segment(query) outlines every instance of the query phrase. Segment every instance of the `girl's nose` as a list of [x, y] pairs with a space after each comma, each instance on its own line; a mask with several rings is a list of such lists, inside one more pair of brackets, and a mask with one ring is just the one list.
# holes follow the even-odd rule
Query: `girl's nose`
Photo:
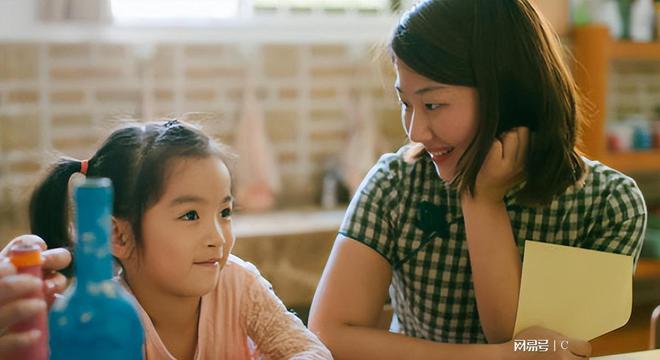
[[208, 235], [207, 245], [210, 247], [224, 247], [226, 241], [224, 233], [221, 224], [216, 220], [213, 224], [213, 229], [211, 229], [210, 237]]

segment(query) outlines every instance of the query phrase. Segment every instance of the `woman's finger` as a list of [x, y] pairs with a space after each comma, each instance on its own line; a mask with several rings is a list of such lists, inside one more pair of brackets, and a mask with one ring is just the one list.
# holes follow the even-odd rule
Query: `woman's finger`
[[48, 292], [61, 292], [65, 290], [68, 284], [67, 278], [60, 273], [55, 272], [48, 275], [44, 280], [45, 286]]
[[485, 160], [486, 162], [501, 159], [503, 155], [503, 144], [502, 140], [498, 139], [495, 139], [487, 155]]
[[29, 234], [25, 234], [27, 235], [22, 235], [17, 237], [13, 239], [4, 247], [0, 253], [1, 257], [2, 256], [8, 257], [9, 251], [14, 245], [23, 244], [30, 245], [35, 244], [39, 245], [42, 251], [47, 249], [47, 246], [44, 240], [39, 237], [40, 236]]
[[503, 149], [503, 159], [508, 160], [512, 163], [515, 161], [518, 150], [518, 135], [516, 129], [512, 129], [514, 130], [507, 131], [504, 135], [502, 139]]
[[43, 286], [41, 280], [34, 276], [23, 274], [19, 274], [15, 275], [11, 275], [0, 278], [0, 306], [7, 303], [15, 300], [32, 292], [38, 291]]
[[568, 348], [571, 353], [577, 356], [583, 357], [587, 357], [591, 356], [591, 344], [588, 342], [582, 341], [575, 339], [570, 339], [568, 342]]
[[518, 128], [519, 146], [516, 158], [518, 162], [524, 165], [526, 157], [529, 144], [529, 128], [525, 127]]
[[44, 251], [42, 254], [44, 261], [42, 265], [44, 271], [59, 270], [66, 268], [71, 262], [71, 256], [70, 252], [66, 249], [62, 248], [57, 248]]
[[8, 358], [14, 352], [21, 349], [34, 344], [42, 335], [39, 330], [32, 330], [24, 332], [16, 333], [10, 333], [0, 336], [0, 359], [4, 359]]
[[0, 306], [0, 328], [5, 328], [11, 325], [34, 316], [38, 313], [47, 309], [46, 304], [44, 300], [40, 299], [20, 299]]
[[7, 260], [4, 260], [0, 258], [0, 279], [6, 276], [12, 275], [16, 274], [16, 269], [13, 265], [12, 263]]

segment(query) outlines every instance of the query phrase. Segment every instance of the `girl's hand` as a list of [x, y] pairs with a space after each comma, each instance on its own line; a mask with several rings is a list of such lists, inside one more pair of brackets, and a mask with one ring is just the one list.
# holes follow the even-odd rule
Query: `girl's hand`
[[509, 189], [521, 181], [523, 176], [529, 135], [529, 129], [525, 127], [517, 127], [505, 133], [501, 137], [494, 140], [490, 150], [485, 159], [477, 176], [474, 196], [471, 198], [474, 200], [482, 200], [490, 202], [498, 202], [502, 200]]
[[38, 244], [42, 250], [42, 256], [44, 261], [42, 265], [44, 274], [43, 289], [49, 308], [55, 298], [55, 294], [63, 292], [67, 286], [67, 278], [56, 271], [66, 268], [71, 262], [71, 255], [68, 250], [61, 248], [48, 250], [45, 241], [36, 235], [22, 235], [13, 239], [0, 252], [0, 262], [8, 258], [8, 254], [11, 247], [17, 244]]
[[524, 330], [517, 334], [514, 339], [504, 344], [500, 344], [502, 352], [502, 358], [506, 359], [537, 360], [546, 360], [588, 359], [591, 354], [591, 346], [588, 342], [575, 339], [571, 339], [551, 330], [540, 327], [532, 327]]

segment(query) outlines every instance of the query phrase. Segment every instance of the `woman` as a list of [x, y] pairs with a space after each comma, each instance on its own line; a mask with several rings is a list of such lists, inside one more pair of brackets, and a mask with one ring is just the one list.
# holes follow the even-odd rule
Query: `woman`
[[[310, 326], [338, 358], [439, 358], [524, 358], [535, 353], [514, 352], [512, 342], [521, 273], [521, 259], [525, 239], [638, 256], [646, 222], [646, 208], [642, 196], [634, 181], [621, 173], [579, 155], [575, 149], [578, 127], [584, 116], [577, 88], [563, 61], [557, 37], [528, 0], [426, 0], [404, 13], [391, 38], [390, 51], [397, 76], [395, 87], [401, 103], [403, 125], [411, 143], [394, 154], [384, 155], [363, 181], [350, 204], [314, 299], [310, 316]], [[390, 295], [402, 335], [374, 329], [392, 283]], [[568, 351], [536, 354], [558, 358], [588, 357], [591, 348], [587, 342], [570, 339]], [[562, 339], [561, 335], [546, 329], [532, 328], [515, 335], [515, 339]]]

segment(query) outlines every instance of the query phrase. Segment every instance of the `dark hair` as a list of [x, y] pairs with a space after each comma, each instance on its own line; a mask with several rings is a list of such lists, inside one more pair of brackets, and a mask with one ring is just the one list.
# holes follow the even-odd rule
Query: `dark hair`
[[[143, 124], [131, 124], [115, 130], [88, 161], [87, 177], [105, 177], [111, 179], [114, 189], [113, 216], [130, 222], [135, 239], [136, 249], [141, 249], [142, 218], [145, 212], [161, 198], [164, 189], [167, 166], [170, 160], [180, 157], [200, 158], [210, 156], [217, 156], [229, 167], [234, 157], [223, 146], [207, 136], [199, 129], [189, 124], [174, 120], [165, 122], [154, 122]], [[68, 185], [70, 177], [81, 169], [81, 162], [70, 158], [61, 158], [48, 171], [44, 179], [36, 188], [32, 194], [29, 207], [31, 232], [43, 238], [50, 248], [63, 247], [73, 250], [73, 246], [69, 226], [69, 202]], [[64, 273], [70, 276], [71, 266]]]
[[[478, 131], [459, 161], [453, 183], [462, 192], [474, 193], [477, 175], [494, 139], [511, 128], [524, 125], [530, 129], [530, 139], [524, 172], [526, 183], [516, 197], [522, 202], [532, 204], [546, 204], [583, 176], [586, 168], [575, 147], [584, 110], [578, 90], [563, 60], [559, 40], [548, 24], [528, 0], [427, 0], [421, 2], [404, 14], [394, 31], [389, 46], [391, 56], [399, 59], [419, 74], [437, 82], [473, 87], [478, 92]], [[417, 144], [407, 154], [407, 159], [416, 160], [423, 154], [423, 148]]]

